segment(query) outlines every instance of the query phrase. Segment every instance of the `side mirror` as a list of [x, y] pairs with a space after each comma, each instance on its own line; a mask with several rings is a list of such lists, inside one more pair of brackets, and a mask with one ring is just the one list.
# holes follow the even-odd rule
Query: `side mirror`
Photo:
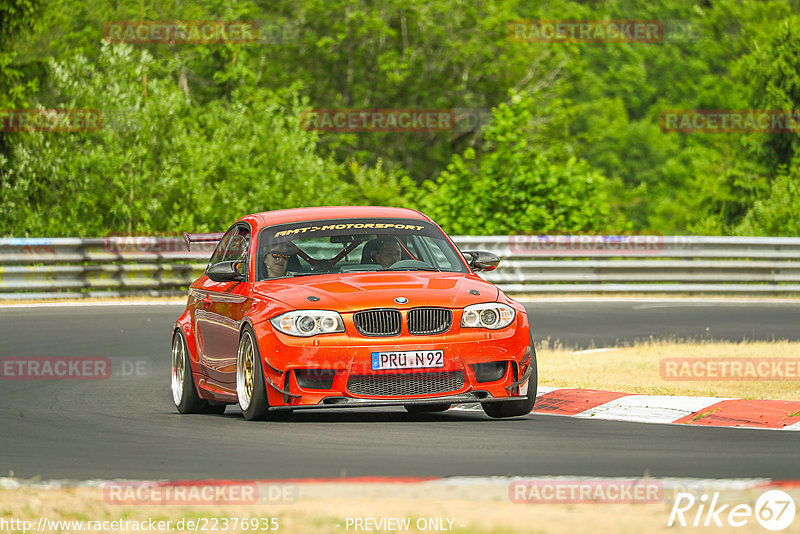
[[242, 281], [246, 278], [239, 270], [242, 261], [225, 261], [213, 265], [207, 268], [206, 273], [211, 281], [220, 282]]
[[461, 253], [467, 261], [469, 265], [475, 272], [496, 270], [501, 260], [498, 256], [490, 252], [484, 251], [465, 251]]

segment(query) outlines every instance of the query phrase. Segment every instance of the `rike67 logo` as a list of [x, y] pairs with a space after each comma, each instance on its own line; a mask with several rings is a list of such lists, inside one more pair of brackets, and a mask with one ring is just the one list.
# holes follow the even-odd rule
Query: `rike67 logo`
[[791, 496], [782, 490], [770, 490], [760, 495], [753, 507], [747, 504], [721, 504], [719, 491], [711, 495], [704, 493], [698, 497], [691, 493], [677, 493], [667, 524], [668, 527], [677, 526], [707, 527], [711, 526], [736, 528], [745, 526], [754, 519], [764, 528], [771, 531], [779, 531], [785, 529], [793, 522], [796, 511], [795, 504]]

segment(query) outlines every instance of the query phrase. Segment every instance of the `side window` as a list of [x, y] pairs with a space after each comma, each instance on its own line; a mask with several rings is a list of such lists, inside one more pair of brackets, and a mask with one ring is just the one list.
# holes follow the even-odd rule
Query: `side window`
[[222, 238], [219, 242], [209, 262], [209, 266], [213, 265], [222, 261], [223, 256], [228, 244], [235, 233], [236, 228], [231, 228]]
[[226, 248], [222, 261], [233, 261], [246, 260], [249, 247], [249, 230], [242, 227], [234, 229], [236, 230], [232, 236]]
[[249, 249], [249, 243], [250, 231], [247, 227], [237, 226], [227, 232], [220, 241], [209, 263], [211, 265], [225, 261], [234, 261], [243, 260], [244, 262], [243, 269], [246, 273], [247, 265], [247, 260]]
[[414, 249], [418, 251], [418, 257], [440, 269], [447, 270], [459, 270], [460, 266], [449, 248], [442, 248], [445, 244], [444, 240], [431, 238], [427, 236], [415, 237]]

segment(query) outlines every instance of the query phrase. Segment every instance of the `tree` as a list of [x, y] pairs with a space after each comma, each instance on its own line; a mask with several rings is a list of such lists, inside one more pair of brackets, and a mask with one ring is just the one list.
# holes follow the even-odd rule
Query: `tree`
[[[14, 164], [0, 164], [0, 226], [7, 235], [103, 235], [113, 232], [173, 232], [178, 230], [219, 231], [245, 213], [300, 206], [329, 205], [369, 202], [376, 192], [358, 186], [365, 174], [386, 185], [382, 169], [353, 168], [348, 175], [339, 165], [316, 154], [316, 134], [303, 130], [301, 116], [306, 105], [293, 86], [280, 92], [242, 88], [233, 91], [229, 102], [213, 101], [204, 105], [191, 105], [178, 82], [181, 67], [180, 61], [155, 60], [148, 52], [125, 45], [105, 45], [96, 65], [81, 56], [50, 65], [55, 90], [64, 108], [98, 108], [104, 115], [103, 127], [97, 131], [67, 133], [35, 132], [21, 134], [13, 147]], [[388, 188], [383, 194], [397, 199], [398, 193]]]
[[[24, 36], [34, 29], [41, 11], [41, 0], [4, 0], [0, 5], [0, 109], [16, 108], [26, 106], [38, 89], [36, 65], [31, 65], [24, 63], [19, 63], [19, 55], [15, 49], [17, 42]], [[8, 135], [0, 129], [0, 161], [8, 157]], [[34, 71], [32, 76], [30, 71]]]
[[[742, 58], [737, 67], [737, 71], [750, 92], [749, 99], [754, 109], [769, 110], [781, 110], [792, 114], [799, 119], [797, 113], [800, 108], [800, 31], [800, 16], [791, 16], [772, 26], [762, 42], [755, 46], [752, 53]], [[788, 133], [759, 134], [751, 139], [754, 151], [772, 173], [776, 172], [782, 166], [800, 164], [800, 138], [796, 131]]]
[[783, 167], [772, 182], [768, 195], [755, 201], [754, 206], [750, 209], [737, 229], [737, 233], [745, 235], [768, 236], [781, 236], [800, 237], [800, 171], [795, 166], [790, 173]]
[[529, 96], [512, 94], [511, 104], [502, 104], [493, 110], [491, 123], [485, 133], [485, 144], [479, 153], [471, 148], [453, 157], [446, 170], [433, 182], [427, 182], [427, 196], [419, 202], [421, 207], [452, 234], [483, 234], [487, 235], [553, 233], [562, 234], [605, 231], [623, 226], [611, 213], [605, 177], [583, 161], [573, 157], [561, 161], [552, 159], [530, 140], [535, 137], [534, 111], [539, 103]]

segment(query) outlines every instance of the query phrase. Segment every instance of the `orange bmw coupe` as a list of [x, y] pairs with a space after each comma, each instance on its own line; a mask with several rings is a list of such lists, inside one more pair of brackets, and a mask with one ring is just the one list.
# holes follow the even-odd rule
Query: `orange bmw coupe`
[[314, 207], [265, 212], [241, 217], [225, 234], [186, 234], [187, 242], [218, 242], [203, 276], [190, 285], [187, 307], [176, 322], [172, 335], [171, 390], [179, 413], [223, 413], [227, 405], [238, 405], [247, 420], [265, 419], [296, 410], [402, 405], [411, 413], [444, 411], [454, 404], [479, 403], [488, 416], [500, 418], [530, 414], [537, 392], [537, 369], [531, 327], [524, 307], [474, 273], [496, 269], [500, 258], [486, 251], [460, 251], [436, 223], [418, 211], [383, 207]]

